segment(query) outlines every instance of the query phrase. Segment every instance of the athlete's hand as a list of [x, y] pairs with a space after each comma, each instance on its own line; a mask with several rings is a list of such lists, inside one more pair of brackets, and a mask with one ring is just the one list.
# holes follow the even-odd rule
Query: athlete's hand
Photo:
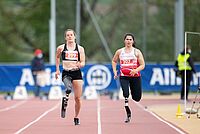
[[55, 74], [55, 77], [57, 80], [60, 74], [60, 71], [58, 69]]
[[77, 67], [80, 68], [81, 68], [81, 63], [78, 61], [76, 64]]
[[114, 72], [114, 79], [117, 79], [118, 77], [117, 72], [118, 71]]
[[132, 69], [130, 72], [131, 75], [133, 76], [138, 73], [137, 69]]

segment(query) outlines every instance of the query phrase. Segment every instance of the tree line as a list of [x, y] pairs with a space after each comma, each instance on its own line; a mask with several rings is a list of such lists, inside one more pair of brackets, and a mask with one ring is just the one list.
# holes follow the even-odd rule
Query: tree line
[[[126, 2], [119, 0], [88, 0], [91, 8], [106, 40], [110, 49], [113, 54], [119, 48], [123, 46], [123, 37], [126, 32], [130, 32], [134, 34], [136, 39], [136, 46], [144, 52], [144, 57], [147, 62], [174, 62], [175, 58], [174, 53], [174, 19], [175, 13], [174, 4], [175, 0], [166, 1], [154, 0], [146, 0], [146, 8], [144, 9], [144, 0], [126, 0]], [[0, 0], [0, 62], [12, 63], [15, 62], [25, 63], [30, 62], [33, 56], [33, 51], [37, 48], [41, 48], [44, 52], [46, 62], [49, 62], [49, 30], [50, 8], [50, 0], [16, 0]], [[106, 53], [98, 34], [82, 0], [81, 3], [81, 28], [80, 45], [85, 46], [86, 60], [89, 62], [95, 62], [99, 63], [110, 62], [110, 60]], [[76, 1], [74, 0], [68, 1], [56, 0], [56, 44], [58, 45], [64, 42], [64, 30], [67, 28], [75, 29], [76, 19]], [[200, 32], [199, 20], [200, 10], [199, 11], [200, 4], [200, 0], [184, 0], [184, 19], [185, 31]], [[192, 55], [196, 61], [199, 61], [198, 51], [200, 46], [200, 37], [195, 35], [188, 35], [188, 42], [192, 47], [193, 52]], [[146, 12], [146, 25], [144, 30], [144, 11]], [[144, 31], [146, 36], [146, 42], [144, 45]]]

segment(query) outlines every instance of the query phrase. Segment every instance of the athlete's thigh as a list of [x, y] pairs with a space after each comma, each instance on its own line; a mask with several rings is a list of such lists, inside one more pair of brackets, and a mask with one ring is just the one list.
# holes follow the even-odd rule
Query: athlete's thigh
[[120, 82], [123, 93], [123, 96], [128, 98], [129, 96], [129, 80], [126, 78], [120, 77]]
[[82, 93], [83, 84], [83, 80], [73, 80], [72, 84], [73, 82], [74, 96], [75, 97], [81, 97]]
[[139, 77], [135, 77], [137, 78], [133, 78], [130, 82], [130, 88], [132, 96], [133, 99], [140, 100], [142, 92], [141, 85], [141, 78]]
[[120, 84], [122, 88], [122, 90], [129, 90], [129, 80], [128, 79], [120, 78]]

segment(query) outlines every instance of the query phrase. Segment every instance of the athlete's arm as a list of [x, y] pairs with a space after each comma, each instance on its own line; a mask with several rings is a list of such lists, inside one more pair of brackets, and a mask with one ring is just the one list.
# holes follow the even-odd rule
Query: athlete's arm
[[80, 68], [84, 67], [85, 65], [85, 52], [83, 47], [81, 46], [79, 46], [80, 57], [80, 61], [77, 62], [77, 67]]
[[55, 78], [57, 79], [60, 74], [60, 70], [59, 67], [60, 63], [60, 59], [61, 53], [63, 49], [63, 45], [57, 47], [56, 56], [56, 69]]
[[144, 69], [145, 67], [145, 63], [143, 55], [141, 51], [139, 50], [137, 50], [138, 56], [139, 67], [136, 69], [138, 72]]
[[191, 67], [193, 72], [196, 73], [196, 71], [194, 65], [193, 59], [190, 57], [192, 56], [190, 56], [187, 61], [188, 61], [188, 62]]
[[115, 80], [117, 77], [117, 71], [116, 66], [117, 68], [117, 62], [119, 58], [120, 50], [120, 49], [116, 51], [114, 57], [113, 55], [112, 63], [112, 67], [114, 75]]
[[133, 71], [130, 72], [130, 74], [134, 76], [136, 74], [142, 70], [144, 69], [145, 65], [144, 59], [142, 54], [140, 50], [138, 49], [136, 49], [136, 56], [138, 60], [139, 64], [140, 65], [136, 68], [131, 70]]

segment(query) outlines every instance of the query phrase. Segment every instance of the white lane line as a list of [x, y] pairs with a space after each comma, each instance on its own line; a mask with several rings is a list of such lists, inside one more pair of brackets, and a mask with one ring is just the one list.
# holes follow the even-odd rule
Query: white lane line
[[53, 107], [45, 112], [41, 115], [35, 120], [31, 122], [22, 128], [20, 129], [16, 132], [15, 133], [15, 134], [19, 134], [32, 125], [38, 121], [45, 116], [50, 112], [54, 110], [58, 107], [60, 103], [57, 104]]
[[25, 103], [26, 101], [25, 99], [24, 101], [20, 101], [20, 102], [13, 105], [12, 106], [1, 109], [0, 108], [0, 112], [2, 112], [10, 110], [16, 108], [21, 105]]
[[148, 112], [162, 122], [166, 124], [177, 131], [178, 133], [183, 134], [187, 134], [175, 126], [168, 122], [164, 120], [151, 111], [147, 109], [146, 109], [139, 103], [135, 102], [140, 108]]
[[97, 105], [97, 111], [98, 125], [98, 134], [102, 134], [101, 127], [101, 106], [100, 97], [98, 94]]

